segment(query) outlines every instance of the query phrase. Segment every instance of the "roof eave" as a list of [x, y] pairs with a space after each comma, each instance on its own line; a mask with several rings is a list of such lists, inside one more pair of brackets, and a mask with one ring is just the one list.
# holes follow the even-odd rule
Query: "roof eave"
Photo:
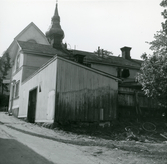
[[88, 62], [93, 63], [105, 65], [117, 66], [121, 67], [128, 68], [140, 69], [140, 67], [131, 66], [127, 65], [115, 64], [111, 63], [99, 62], [88, 60], [87, 59]]
[[56, 52], [55, 54], [51, 54], [46, 52], [47, 53], [40, 52], [32, 51], [25, 49], [21, 49], [20, 53], [21, 52], [28, 54], [32, 54], [44, 56], [51, 56], [52, 57], [56, 55]]

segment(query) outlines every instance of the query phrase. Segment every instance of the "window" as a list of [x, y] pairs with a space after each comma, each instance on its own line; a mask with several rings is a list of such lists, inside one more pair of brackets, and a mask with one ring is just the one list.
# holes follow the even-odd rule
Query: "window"
[[19, 96], [19, 89], [20, 81], [18, 81], [15, 85], [15, 98]]
[[32, 39], [31, 39], [26, 42], [37, 43], [36, 40]]
[[18, 70], [20, 63], [20, 54], [18, 54], [16, 60], [16, 70]]

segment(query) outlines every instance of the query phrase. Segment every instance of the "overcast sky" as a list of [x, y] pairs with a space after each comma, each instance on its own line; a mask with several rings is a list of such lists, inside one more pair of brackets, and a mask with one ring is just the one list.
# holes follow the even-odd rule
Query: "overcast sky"
[[[76, 49], [93, 52], [93, 51], [97, 50], [98, 46], [106, 50], [112, 51], [116, 57], [121, 53], [120, 49], [124, 46], [132, 47], [131, 54], [132, 58], [140, 59], [143, 52], [150, 53], [149, 46], [145, 41], [152, 41], [155, 33], [161, 29], [161, 23], [164, 19], [161, 15], [163, 8], [159, 6], [161, 0], [58, 0], [58, 9], [61, 20], [61, 26], [65, 34], [64, 42], [68, 43], [68, 48], [72, 48], [76, 47]], [[55, 8], [56, 0], [0, 0], [0, 56], [7, 49], [12, 42], [15, 36], [25, 28], [29, 23], [34, 22], [44, 34], [48, 29], [51, 22], [51, 17], [53, 16]]]

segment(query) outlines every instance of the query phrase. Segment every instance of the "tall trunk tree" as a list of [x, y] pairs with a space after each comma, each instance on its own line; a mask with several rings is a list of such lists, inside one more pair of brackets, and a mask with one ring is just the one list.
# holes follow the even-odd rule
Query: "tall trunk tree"
[[11, 68], [10, 61], [10, 57], [8, 52], [6, 51], [3, 55], [3, 56], [0, 60], [0, 81], [1, 93], [3, 94], [4, 91], [8, 91], [8, 89], [7, 85], [3, 83], [3, 81], [6, 77], [8, 74], [9, 69]]

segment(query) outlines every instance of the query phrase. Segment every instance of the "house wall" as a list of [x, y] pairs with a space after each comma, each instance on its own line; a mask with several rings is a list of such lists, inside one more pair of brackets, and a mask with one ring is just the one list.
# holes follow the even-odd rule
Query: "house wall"
[[28, 54], [24, 54], [24, 59], [23, 74], [22, 81], [23, 81], [36, 71], [38, 69], [52, 57], [53, 56], [46, 56], [38, 55]]
[[[19, 106], [19, 96], [18, 97], [14, 97], [15, 92], [15, 88], [13, 91], [13, 82], [12, 85], [10, 87], [10, 92], [9, 107], [9, 111], [13, 113], [15, 117], [16, 115], [16, 117], [18, 116]], [[20, 81], [19, 84], [19, 93], [17, 94], [20, 95], [21, 91], [20, 91], [22, 76], [22, 68], [21, 66], [17, 73], [13, 74], [11, 81], [15, 81], [16, 84], [19, 80]]]
[[139, 71], [140, 70], [134, 69], [129, 69], [130, 75], [128, 78], [133, 79], [135, 79], [136, 76]]
[[[7, 50], [9, 52], [10, 60], [11, 58], [11, 63], [15, 64], [15, 59], [18, 54], [19, 49], [20, 50], [17, 42], [18, 40], [21, 41], [35, 40], [37, 43], [42, 44], [49, 45], [49, 41], [48, 43], [47, 39], [37, 27], [32, 23], [30, 23], [23, 31], [18, 34], [12, 43]], [[12, 72], [13, 74], [14, 69], [10, 69], [8, 75], [7, 75], [9, 80], [11, 77]], [[23, 64], [21, 63], [20, 63], [21, 65]], [[21, 60], [22, 62], [22, 59]]]
[[42, 44], [49, 45], [49, 42], [48, 42], [46, 37], [41, 33], [39, 29], [38, 30], [36, 26], [31, 23], [31, 24], [26, 27], [23, 31], [18, 34], [12, 43], [9, 47], [7, 51], [8, 51], [12, 61], [15, 59], [18, 48], [17, 40], [22, 41], [35, 40], [37, 43]]
[[13, 74], [17, 72], [16, 65], [17, 61], [17, 57], [19, 54], [19, 68], [23, 66], [24, 57], [23, 53], [20, 53], [19, 50], [20, 50], [19, 48], [16, 54], [16, 57], [13, 63], [12, 71], [12, 75]]
[[[91, 66], [91, 67], [99, 70], [110, 74], [116, 76], [117, 76], [117, 70], [118, 66], [103, 65], [101, 64], [92, 63]], [[129, 68], [130, 76], [124, 80], [132, 79], [131, 80], [133, 79], [134, 80], [136, 76], [139, 71], [140, 70], [136, 69]], [[123, 67], [122, 69], [124, 69]]]
[[48, 63], [38, 71], [31, 77], [23, 82], [21, 88], [20, 98], [19, 100], [20, 104], [19, 115], [18, 117], [27, 117], [28, 108], [29, 92], [33, 89], [37, 87], [37, 98], [36, 111], [35, 122], [52, 122], [54, 119], [54, 112], [55, 108], [54, 104], [55, 102], [56, 76], [57, 64], [57, 60], [55, 60], [51, 63]]
[[67, 61], [60, 59], [58, 61], [57, 84], [56, 102], [55, 117], [55, 121], [84, 121], [88, 122], [97, 121], [110, 121], [116, 118], [117, 98], [118, 82], [110, 77], [107, 77], [103, 74], [98, 73], [98, 71], [93, 71], [89, 68], [84, 66]]

